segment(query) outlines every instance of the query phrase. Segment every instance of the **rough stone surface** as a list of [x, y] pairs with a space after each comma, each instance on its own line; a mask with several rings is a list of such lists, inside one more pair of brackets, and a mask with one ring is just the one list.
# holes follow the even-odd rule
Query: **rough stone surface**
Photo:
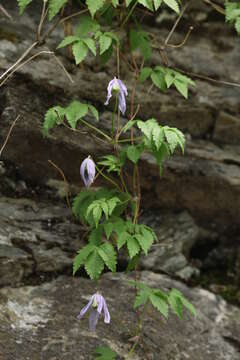
[[21, 283], [30, 276], [43, 273], [60, 273], [68, 269], [71, 273], [72, 264], [72, 260], [77, 251], [83, 244], [81, 237], [83, 233], [80, 225], [74, 224], [71, 211], [62, 205], [50, 205], [46, 203], [41, 203], [28, 199], [18, 199], [0, 198], [0, 285], [16, 285]]
[[[117, 352], [119, 359], [124, 359], [131, 346], [129, 339], [134, 336], [136, 315], [132, 309], [132, 305], [134, 298], [134, 292], [127, 282], [129, 278], [122, 274], [113, 275], [107, 274], [100, 281], [98, 286], [106, 298], [111, 314], [111, 325], [104, 324], [101, 317], [95, 334], [91, 334], [88, 330], [88, 321], [87, 316], [78, 323], [75, 317], [86, 303], [89, 296], [96, 291], [95, 285], [87, 279], [82, 278], [60, 277], [55, 281], [35, 287], [24, 287], [17, 289], [5, 288], [0, 291], [0, 355], [5, 360], [17, 359], [22, 360], [40, 359], [44, 360], [93, 359], [93, 353], [95, 348], [100, 345], [107, 345]], [[167, 322], [152, 307], [148, 306], [143, 323], [143, 338], [132, 359], [173, 360], [189, 359], [194, 360], [239, 360], [239, 338], [240, 310], [228, 305], [220, 298], [207, 291], [196, 289], [191, 290], [179, 283], [171, 280], [167, 277], [144, 271], [141, 275], [141, 280], [154, 287], [161, 287], [165, 288], [176, 287], [181, 291], [194, 303], [198, 310], [198, 317], [195, 321], [185, 313], [182, 322], [171, 313]]]
[[[148, 95], [146, 89], [147, 83], [138, 85], [136, 104], [141, 103], [139, 117], [145, 119], [155, 116], [160, 122], [179, 127], [189, 136], [185, 157], [176, 157], [166, 163], [163, 178], [160, 182], [156, 166], [147, 155], [144, 159], [143, 169], [148, 169], [143, 174], [146, 180], [142, 185], [151, 205], [156, 198], [156, 203], [175, 209], [180, 207], [188, 210], [197, 222], [203, 222], [210, 227], [218, 227], [221, 231], [239, 226], [238, 210], [240, 203], [240, 153], [238, 144], [239, 132], [239, 88], [221, 85], [201, 79], [197, 81], [197, 88], [191, 89], [189, 102], [173, 90], [163, 94], [154, 87]], [[69, 132], [64, 128], [59, 128], [51, 133], [48, 139], [42, 139], [41, 129], [44, 113], [51, 106], [56, 104], [65, 105], [73, 98], [83, 101], [92, 101], [100, 112], [100, 127], [109, 129], [109, 113], [104, 105], [107, 83], [112, 77], [113, 69], [115, 65], [112, 61], [101, 69], [90, 56], [85, 63], [84, 70], [74, 67], [64, 56], [64, 51], [57, 54], [64, 64], [74, 80], [73, 85], [58, 67], [54, 58], [44, 54], [19, 70], [6, 85], [1, 94], [1, 140], [5, 136], [15, 116], [20, 113], [22, 117], [15, 129], [4, 153], [4, 158], [14, 162], [28, 176], [37, 181], [45, 181], [58, 176], [54, 168], [49, 165], [48, 159], [52, 160], [61, 167], [71, 182], [79, 184], [79, 166], [83, 157], [91, 153], [101, 155], [109, 148], [101, 142], [96, 141], [89, 132], [81, 135]], [[201, 4], [201, 16], [193, 9], [188, 21], [195, 24], [195, 29], [186, 45], [180, 49], [168, 49], [169, 64], [184, 70], [202, 74], [217, 79], [240, 82], [239, 72], [237, 67], [239, 55], [239, 43], [229, 27], [223, 24], [223, 19], [214, 18], [208, 7]], [[38, 20], [36, 8], [32, 7], [21, 17], [17, 16], [16, 3], [10, 0], [7, 5], [15, 19], [15, 23], [9, 23], [4, 17], [0, 21], [2, 35], [0, 39], [0, 69], [7, 69], [30, 44], [34, 39], [34, 27]], [[163, 41], [168, 31], [163, 26], [160, 33], [156, 22], [155, 27], [146, 25], [146, 29], [153, 32], [159, 44]], [[58, 28], [45, 46], [54, 49], [61, 39], [62, 29]], [[185, 31], [183, 24], [171, 39], [175, 43], [181, 43]], [[123, 65], [120, 71], [130, 90], [133, 79]], [[159, 53], [153, 53], [152, 65], [159, 65]], [[23, 34], [29, 35], [23, 38]]]

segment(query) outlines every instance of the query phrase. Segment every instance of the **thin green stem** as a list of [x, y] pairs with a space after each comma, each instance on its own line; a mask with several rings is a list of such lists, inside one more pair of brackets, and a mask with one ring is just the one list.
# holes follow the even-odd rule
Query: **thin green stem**
[[121, 189], [119, 185], [113, 180], [102, 172], [102, 170], [100, 170], [98, 166], [95, 164], [95, 166], [97, 170], [102, 176], [116, 187], [121, 191]]
[[94, 126], [90, 124], [86, 121], [82, 119], [80, 119], [81, 122], [88, 127], [92, 129], [103, 136], [105, 138], [109, 141], [107, 142], [111, 142], [112, 141], [111, 137], [110, 137], [102, 131], [97, 128]]
[[114, 137], [115, 123], [115, 116], [117, 111], [118, 101], [118, 97], [116, 93], [115, 101], [114, 110], [112, 114], [112, 141], [114, 141]]
[[129, 19], [132, 15], [138, 3], [138, 1], [136, 1], [134, 5], [132, 7], [125, 19], [122, 23], [120, 27], [121, 28], [123, 28], [126, 23], [127, 23]]

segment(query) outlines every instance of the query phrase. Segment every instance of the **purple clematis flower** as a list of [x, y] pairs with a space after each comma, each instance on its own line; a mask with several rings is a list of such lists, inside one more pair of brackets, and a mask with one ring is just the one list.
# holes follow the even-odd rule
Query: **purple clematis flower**
[[88, 187], [93, 183], [95, 176], [96, 171], [95, 169], [95, 165], [93, 161], [90, 157], [90, 156], [84, 160], [81, 165], [80, 170], [80, 174], [86, 187]]
[[107, 306], [106, 302], [103, 296], [98, 293], [95, 293], [95, 294], [91, 296], [90, 300], [86, 306], [82, 308], [79, 315], [77, 317], [78, 320], [80, 320], [88, 310], [90, 307], [89, 323], [89, 327], [90, 331], [95, 331], [98, 320], [101, 314], [102, 310], [104, 311], [104, 322], [109, 324], [110, 322], [110, 315]]
[[129, 95], [128, 94], [127, 89], [125, 85], [121, 80], [114, 77], [114, 79], [109, 82], [107, 90], [108, 94], [107, 95], [107, 99], [105, 103], [105, 105], [109, 105], [109, 101], [112, 96], [112, 92], [115, 91], [118, 95], [118, 100], [119, 108], [122, 114], [124, 115], [126, 110], [126, 101], [125, 96]]

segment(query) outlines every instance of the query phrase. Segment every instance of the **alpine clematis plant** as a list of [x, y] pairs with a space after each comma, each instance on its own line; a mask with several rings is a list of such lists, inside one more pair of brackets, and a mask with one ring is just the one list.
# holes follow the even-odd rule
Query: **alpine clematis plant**
[[[164, 5], [180, 14], [181, 0], [145, 1], [88, 0], [77, 5], [82, 10], [72, 15], [80, 17], [80, 24], [76, 32], [69, 26], [71, 21], [71, 0], [49, 0], [49, 7], [44, 3], [41, 21], [37, 31], [38, 36], [48, 12], [50, 20], [56, 16], [63, 17], [67, 15], [69, 32], [59, 45], [58, 49], [68, 46], [71, 54], [75, 59], [77, 65], [89, 55], [100, 57], [103, 65], [113, 54], [116, 60], [116, 76], [108, 83], [105, 106], [109, 104], [111, 98], [115, 97], [115, 104], [112, 116], [112, 123], [103, 128], [101, 122], [97, 125], [99, 118], [98, 110], [89, 102], [82, 103], [76, 99], [65, 107], [56, 105], [47, 111], [43, 126], [43, 132], [46, 136], [53, 127], [65, 125], [76, 133], [82, 125], [88, 137], [101, 143], [102, 154], [96, 154], [96, 165], [89, 155], [80, 166], [80, 174], [86, 188], [81, 191], [74, 199], [72, 209], [75, 216], [83, 225], [89, 240], [78, 250], [73, 265], [73, 275], [83, 266], [90, 279], [96, 281], [105, 270], [116, 272], [117, 268], [119, 251], [124, 249], [129, 261], [127, 271], [134, 271], [135, 302], [134, 306], [139, 312], [137, 339], [142, 335], [142, 321], [146, 306], [152, 305], [166, 318], [171, 312], [182, 318], [184, 307], [196, 316], [195, 309], [178, 289], [167, 291], [155, 289], [137, 281], [137, 270], [140, 256], [147, 255], [157, 237], [153, 229], [140, 221], [142, 212], [141, 173], [140, 165], [145, 163], [139, 161], [143, 153], [151, 153], [156, 162], [161, 174], [165, 159], [173, 155], [178, 147], [184, 154], [185, 136], [179, 129], [161, 124], [159, 113], [155, 108], [155, 118], [151, 115], [148, 119], [140, 120], [139, 107], [137, 98], [138, 88], [144, 82], [149, 89], [146, 98], [154, 85], [162, 92], [169, 92], [172, 86], [184, 97], [188, 97], [189, 87], [194, 85], [193, 81], [185, 75], [168, 66], [167, 52], [164, 57], [155, 56], [154, 62], [150, 60], [152, 53], [161, 46], [154, 34], [149, 34], [142, 29], [138, 13], [134, 13], [139, 3], [150, 11], [159, 10]], [[104, 297], [97, 292], [76, 318], [81, 319], [88, 310], [90, 331], [94, 331], [102, 311], [104, 312], [104, 323], [110, 323], [110, 316]], [[97, 171], [108, 187], [91, 188]], [[132, 87], [127, 87], [120, 79], [123, 72], [130, 82], [132, 78]], [[128, 116], [126, 116], [126, 97], [131, 92], [131, 104]], [[33, 0], [18, 0], [21, 11]], [[129, 358], [135, 350], [138, 339], [129, 351]], [[76, 69], [77, 76], [81, 77], [83, 66]], [[150, 97], [142, 102], [141, 108], [151, 101]], [[120, 121], [120, 113], [125, 116], [125, 121]], [[159, 57], [159, 64], [151, 66]], [[102, 92], [106, 91], [102, 84]], [[134, 21], [129, 23], [134, 15]], [[143, 108], [142, 113], [146, 113]], [[108, 148], [109, 153], [105, 153]]]
[[80, 169], [80, 173], [83, 181], [86, 187], [90, 187], [94, 180], [96, 171], [95, 168], [95, 164], [91, 158], [90, 159], [90, 156], [84, 160], [81, 165]]
[[114, 77], [114, 79], [109, 82], [107, 90], [107, 99], [105, 103], [105, 105], [108, 105], [113, 92], [115, 92], [116, 96], [118, 96], [118, 102], [119, 108], [122, 114], [124, 115], [126, 111], [126, 101], [125, 97], [129, 94], [125, 85], [121, 80]]
[[82, 309], [77, 317], [78, 321], [79, 320], [84, 316], [86, 312], [90, 309], [89, 322], [89, 327], [90, 331], [94, 331], [96, 330], [96, 326], [97, 324], [102, 311], [103, 309], [104, 315], [104, 322], [107, 324], [111, 323], [110, 322], [110, 316], [106, 302], [105, 298], [100, 294], [99, 293], [95, 293], [95, 294], [91, 296], [90, 300], [86, 306], [82, 308]]

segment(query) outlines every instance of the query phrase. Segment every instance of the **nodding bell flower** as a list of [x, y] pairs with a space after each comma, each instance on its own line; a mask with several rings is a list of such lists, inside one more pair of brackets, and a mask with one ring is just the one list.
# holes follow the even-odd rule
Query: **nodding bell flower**
[[109, 105], [109, 101], [112, 96], [112, 92], [115, 92], [118, 96], [118, 102], [119, 108], [122, 114], [124, 115], [126, 110], [126, 101], [125, 96], [129, 95], [128, 94], [127, 89], [125, 85], [121, 80], [114, 77], [114, 79], [109, 82], [107, 90], [107, 99], [105, 103], [105, 105]]
[[110, 315], [107, 306], [106, 302], [103, 296], [98, 293], [95, 293], [95, 294], [91, 296], [90, 300], [86, 306], [82, 308], [82, 309], [77, 317], [78, 321], [79, 320], [84, 316], [86, 312], [90, 309], [89, 322], [89, 327], [90, 331], [95, 331], [98, 320], [101, 314], [102, 310], [104, 311], [104, 322], [108, 324], [110, 323]]
[[84, 183], [86, 187], [90, 187], [94, 180], [96, 171], [95, 168], [95, 164], [93, 160], [89, 157], [84, 160], [81, 165], [80, 170], [80, 174]]

